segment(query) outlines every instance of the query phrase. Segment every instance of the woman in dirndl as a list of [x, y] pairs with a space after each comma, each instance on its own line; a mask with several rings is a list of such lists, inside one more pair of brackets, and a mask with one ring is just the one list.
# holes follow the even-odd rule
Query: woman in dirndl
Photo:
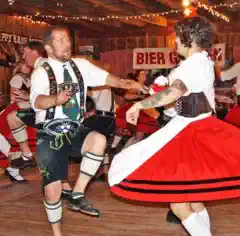
[[240, 133], [239, 129], [216, 118], [212, 114], [215, 109], [214, 76], [214, 64], [205, 50], [211, 47], [212, 29], [208, 22], [198, 16], [190, 19], [185, 19], [177, 24], [176, 29], [177, 52], [186, 58], [172, 73], [173, 81], [168, 88], [134, 104], [127, 112], [127, 121], [136, 125], [140, 110], [167, 105], [175, 101], [181, 106], [181, 111], [167, 125], [144, 140], [122, 151], [114, 157], [109, 173], [109, 182], [112, 192], [121, 197], [134, 200], [153, 202], [168, 202], [173, 212], [181, 221], [186, 230], [193, 236], [211, 236], [210, 221], [208, 213], [203, 202], [230, 198], [236, 198], [240, 196], [240, 152], [239, 145]]

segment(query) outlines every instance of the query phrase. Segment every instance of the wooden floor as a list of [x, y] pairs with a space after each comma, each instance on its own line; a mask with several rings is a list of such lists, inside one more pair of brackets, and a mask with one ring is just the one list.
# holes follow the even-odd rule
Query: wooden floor
[[[93, 218], [68, 210], [65, 202], [64, 206], [64, 211], [63, 230], [65, 236], [154, 236], [182, 236], [187, 235], [183, 228], [178, 225], [168, 224], [165, 219], [168, 210], [167, 205], [157, 204], [140, 204], [121, 200], [111, 195], [109, 191], [107, 183], [99, 182], [93, 182], [87, 192], [87, 196], [102, 213], [101, 218]], [[10, 182], [7, 177], [0, 177], [0, 236], [40, 236], [51, 235], [50, 225], [49, 227], [42, 202], [41, 183], [39, 175], [36, 169], [26, 170], [23, 174], [30, 182], [19, 184]], [[212, 232], [214, 236], [240, 236], [240, 200], [230, 200], [218, 202], [208, 204], [208, 207], [212, 222]], [[74, 165], [70, 167], [70, 178], [73, 182], [80, 167]]]

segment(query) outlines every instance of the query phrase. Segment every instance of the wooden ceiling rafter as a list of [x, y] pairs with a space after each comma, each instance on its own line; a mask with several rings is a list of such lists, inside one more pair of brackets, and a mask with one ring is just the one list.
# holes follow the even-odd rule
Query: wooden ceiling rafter
[[[134, 12], [130, 13], [130, 10], [129, 12], [129, 16], [134, 15], [140, 15], [144, 13], [146, 13], [146, 15], [149, 13], [156, 12], [156, 8], [152, 6], [154, 6], [154, 2], [153, 0], [153, 4], [148, 4], [148, 6], [141, 0], [123, 0], [123, 2], [128, 4], [129, 6], [133, 6], [135, 7]], [[122, 8], [120, 8], [115, 5], [108, 4], [104, 4], [103, 1], [99, 0], [85, 0], [83, 1], [91, 2], [93, 5], [104, 8], [112, 12], [112, 14], [119, 15], [121, 16], [122, 14]], [[133, 25], [139, 27], [144, 27], [148, 24], [156, 24], [156, 23], [151, 21], [151, 19], [147, 20], [141, 19], [134, 19], [132, 18], [128, 20], [124, 19], [119, 19], [119, 21], [129, 25]], [[108, 15], [112, 16], [111, 15], [110, 12]], [[167, 21], [166, 17], [165, 20]], [[145, 10], [147, 9], [148, 11]]]
[[[109, 15], [122, 15], [122, 10], [124, 10], [120, 8], [115, 5], [112, 5], [104, 4], [103, 1], [99, 0], [83, 0], [86, 1], [93, 3], [93, 5], [99, 6], [106, 9], [110, 11]], [[147, 24], [144, 22], [139, 20], [131, 19], [132, 20], [119, 19], [119, 21], [120, 21], [127, 24], [132, 25], [139, 27], [143, 27]]]
[[[150, 35], [155, 32], [159, 34], [159, 32], [163, 34], [167, 33], [167, 28], [158, 26], [163, 23], [160, 21], [153, 22], [154, 18], [149, 17], [149, 20], [130, 17], [145, 14], [168, 12], [171, 10], [175, 10], [182, 9], [181, 0], [100, 0], [73, 0], [69, 1], [61, 0], [16, 0], [12, 6], [9, 6], [7, 2], [2, 5], [0, 12], [11, 15], [17, 14], [22, 16], [33, 15], [33, 20], [44, 21], [53, 24], [59, 23], [66, 24], [77, 30], [86, 32], [89, 28], [89, 35], [93, 36], [95, 32], [98, 35], [117, 35], [126, 32], [127, 35], [136, 33], [138, 35], [143, 35], [150, 32]], [[216, 9], [230, 17], [231, 21], [230, 23], [237, 22], [240, 18], [240, 16], [237, 5], [236, 9], [228, 7], [221, 7]], [[211, 5], [223, 3], [229, 4], [239, 0], [198, 0], [203, 4]], [[184, 17], [182, 14], [173, 12], [173, 14], [166, 15], [167, 20], [169, 27], [176, 21]], [[206, 11], [202, 9], [199, 13], [218, 25], [223, 25], [224, 23], [216, 17], [211, 15]], [[55, 18], [56, 19], [49, 19], [41, 16], [48, 15], [55, 16], [62, 15], [70, 18], [68, 20]], [[121, 18], [122, 19], [111, 19], [111, 16], [129, 16], [129, 20]], [[70, 17], [80, 17], [87, 15], [88, 19], [73, 19]], [[109, 16], [109, 19], [103, 20], [98, 19]], [[34, 16], [39, 10], [40, 16], [36, 17]], [[90, 19], [92, 15], [96, 19], [92, 21]], [[58, 5], [62, 3], [62, 7]]]

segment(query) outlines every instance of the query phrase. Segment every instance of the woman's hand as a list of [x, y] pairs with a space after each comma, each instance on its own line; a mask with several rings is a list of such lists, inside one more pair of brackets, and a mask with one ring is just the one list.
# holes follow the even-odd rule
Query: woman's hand
[[137, 125], [138, 120], [141, 107], [140, 103], [138, 103], [140, 102], [136, 103], [133, 105], [131, 107], [126, 113], [126, 121], [131, 124], [136, 125]]

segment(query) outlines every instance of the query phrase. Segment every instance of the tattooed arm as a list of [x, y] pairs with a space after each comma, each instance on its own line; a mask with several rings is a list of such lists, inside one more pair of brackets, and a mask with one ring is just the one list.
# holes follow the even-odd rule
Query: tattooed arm
[[171, 103], [179, 99], [187, 90], [187, 89], [184, 83], [180, 80], [176, 80], [170, 87], [145, 99], [140, 102], [139, 103], [139, 108], [141, 109], [145, 109], [163, 106]]
[[161, 92], [155, 94], [145, 99], [140, 102], [135, 103], [127, 112], [126, 114], [126, 118], [127, 122], [136, 126], [139, 115], [140, 109], [146, 109], [163, 106], [170, 104], [175, 101], [179, 99], [187, 90], [187, 89], [184, 83], [180, 80], [176, 80], [170, 87]]

